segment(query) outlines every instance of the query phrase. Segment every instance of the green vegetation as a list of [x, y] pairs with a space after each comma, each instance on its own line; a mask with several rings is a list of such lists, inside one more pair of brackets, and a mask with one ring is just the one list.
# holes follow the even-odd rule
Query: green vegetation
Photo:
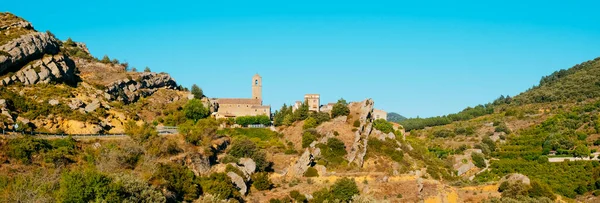
[[216, 120], [212, 118], [202, 119], [198, 120], [194, 125], [194, 121], [189, 121], [179, 126], [179, 131], [184, 137], [187, 142], [198, 146], [202, 145], [207, 146], [217, 135], [218, 124]]
[[344, 143], [340, 140], [336, 138], [329, 138], [325, 144], [321, 143], [317, 144], [317, 146], [321, 151], [322, 159], [325, 163], [324, 165], [328, 167], [333, 167], [341, 165], [348, 162], [343, 158], [347, 154]]
[[471, 157], [475, 165], [476, 166], [480, 168], [486, 168], [487, 166], [484, 155], [481, 153], [477, 153], [475, 152], [471, 154]]
[[191, 88], [191, 92], [193, 96], [194, 94], [194, 98], [199, 99], [203, 98], [204, 96], [203, 90], [198, 86], [195, 84], [193, 84]]
[[288, 107], [285, 103], [280, 110], [276, 111], [273, 118], [273, 122], [275, 126], [291, 126], [294, 122], [299, 121], [306, 120], [311, 117], [310, 122], [306, 129], [316, 127], [322, 123], [330, 120], [331, 118], [328, 113], [318, 112], [311, 112], [308, 110], [308, 106], [305, 101], [295, 112], [292, 106]]
[[185, 117], [191, 120], [197, 121], [198, 120], [208, 117], [210, 113], [208, 109], [204, 107], [204, 105], [200, 99], [191, 99], [193, 100], [189, 100], [187, 104], [183, 107], [183, 111], [185, 115]]
[[257, 116], [241, 116], [236, 118], [235, 120], [236, 124], [246, 127], [249, 125], [257, 124], [261, 124], [267, 126], [269, 126], [271, 123], [269, 116], [264, 115], [261, 115]]
[[463, 121], [471, 119], [485, 115], [491, 114], [495, 111], [492, 105], [488, 104], [489, 105], [479, 105], [473, 108], [469, 107], [458, 113], [454, 114], [450, 114], [446, 116], [442, 116], [427, 118], [413, 118], [404, 120], [399, 122], [404, 128], [408, 131], [416, 129], [423, 129], [427, 127], [437, 126], [449, 124], [455, 121]]
[[200, 184], [202, 188], [203, 193], [212, 195], [220, 199], [238, 198], [240, 195], [231, 181], [231, 179], [224, 173], [214, 173], [208, 176], [200, 178]]
[[219, 130], [216, 134], [223, 136], [229, 136], [237, 140], [249, 139], [251, 141], [255, 143], [258, 148], [263, 149], [268, 149], [276, 151], [280, 151], [285, 149], [285, 145], [280, 139], [283, 135], [265, 128], [230, 128], [228, 129]]
[[196, 199], [201, 193], [200, 188], [192, 171], [183, 166], [175, 164], [160, 164], [153, 178], [158, 181], [161, 182], [161, 186], [170, 191], [174, 193], [174, 200], [179, 201], [191, 201]]
[[407, 119], [407, 118], [397, 113], [391, 112], [389, 112], [387, 117], [387, 121], [391, 122], [400, 123], [402, 121]]
[[264, 172], [270, 170], [272, 163], [267, 161], [266, 157], [266, 153], [258, 148], [255, 143], [247, 139], [243, 139], [239, 140], [235, 140], [227, 153], [230, 155], [237, 158], [244, 158], [242, 157], [250, 158], [256, 163], [257, 171]]
[[269, 178], [268, 173], [262, 172], [261, 172], [254, 174], [252, 177], [252, 186], [258, 190], [261, 191], [269, 190], [273, 187], [273, 183], [271, 182]]
[[304, 148], [308, 147], [315, 141], [322, 137], [316, 130], [305, 130], [302, 136], [302, 147]]
[[368, 158], [372, 157], [373, 156], [386, 156], [393, 160], [394, 161], [398, 162], [402, 162], [403, 160], [404, 154], [401, 150], [395, 150], [401, 147], [397, 144], [396, 140], [391, 139], [387, 139], [384, 141], [380, 141], [379, 139], [375, 138], [369, 138], [368, 142], [367, 157]]
[[334, 105], [331, 112], [331, 117], [334, 118], [338, 117], [339, 116], [348, 116], [350, 112], [350, 111], [348, 107], [348, 103], [342, 98], [343, 99], [339, 99], [335, 105], [334, 103]]
[[314, 177], [319, 177], [318, 171], [313, 167], [309, 167], [305, 173], [302, 175], [305, 177], [309, 177], [307, 178]]
[[338, 180], [332, 185], [330, 189], [324, 188], [313, 193], [313, 199], [311, 202], [319, 203], [340, 201], [341, 202], [350, 202], [354, 195], [358, 195], [360, 193], [358, 187], [353, 179], [343, 178]]
[[387, 121], [383, 119], [378, 119], [373, 122], [373, 127], [378, 130], [379, 130], [382, 132], [388, 134], [386, 133], [394, 132], [393, 125]]

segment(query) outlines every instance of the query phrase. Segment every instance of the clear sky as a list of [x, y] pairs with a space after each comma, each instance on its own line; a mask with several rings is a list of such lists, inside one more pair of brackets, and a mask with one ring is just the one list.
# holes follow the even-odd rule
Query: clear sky
[[9, 11], [32, 22], [35, 28], [41, 31], [49, 30], [63, 40], [69, 37], [87, 44], [93, 55], [100, 57], [107, 54], [141, 70], [146, 66], [157, 72], [168, 72], [181, 84], [188, 87], [195, 83], [202, 87], [209, 97], [251, 97], [251, 77], [258, 72], [264, 77], [263, 91], [264, 103], [273, 105], [273, 111], [283, 104], [302, 99], [305, 93], [320, 93], [323, 103], [332, 102], [342, 97], [352, 102], [373, 97], [378, 108], [412, 117], [441, 115], [459, 111], [466, 107], [489, 102], [503, 94], [515, 95], [538, 83], [542, 76], [600, 56], [600, 1], [575, 1], [534, 0], [528, 1], [369, 1], [280, 1], [121, 1], [46, 1], [3, 1], [0, 11]]

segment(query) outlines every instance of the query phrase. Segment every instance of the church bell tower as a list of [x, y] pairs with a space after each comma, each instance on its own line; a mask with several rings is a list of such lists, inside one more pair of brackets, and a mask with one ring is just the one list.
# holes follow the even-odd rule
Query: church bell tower
[[262, 77], [258, 74], [257, 74], [252, 77], [252, 98], [255, 99], [259, 99], [262, 106]]

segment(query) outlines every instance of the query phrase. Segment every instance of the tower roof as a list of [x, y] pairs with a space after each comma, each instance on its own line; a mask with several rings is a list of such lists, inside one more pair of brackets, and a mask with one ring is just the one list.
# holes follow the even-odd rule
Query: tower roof
[[253, 76], [254, 77], [261, 77], [258, 73]]

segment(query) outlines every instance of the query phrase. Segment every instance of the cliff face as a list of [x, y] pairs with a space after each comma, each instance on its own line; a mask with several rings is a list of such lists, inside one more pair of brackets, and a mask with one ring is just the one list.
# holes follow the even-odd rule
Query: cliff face
[[137, 79], [129, 79], [119, 80], [108, 85], [106, 90], [105, 97], [108, 100], [114, 100], [121, 101], [126, 104], [137, 101], [141, 97], [145, 97], [150, 95], [162, 88], [169, 89], [176, 89], [178, 88], [177, 84], [174, 79], [171, 78], [170, 75], [162, 73], [140, 73]]
[[57, 39], [51, 36], [47, 33], [32, 33], [20, 37], [5, 44], [0, 47], [0, 74], [4, 74], [8, 71], [19, 68], [29, 62], [40, 58], [46, 54], [52, 55], [56, 54], [60, 51], [59, 47], [60, 43]]

